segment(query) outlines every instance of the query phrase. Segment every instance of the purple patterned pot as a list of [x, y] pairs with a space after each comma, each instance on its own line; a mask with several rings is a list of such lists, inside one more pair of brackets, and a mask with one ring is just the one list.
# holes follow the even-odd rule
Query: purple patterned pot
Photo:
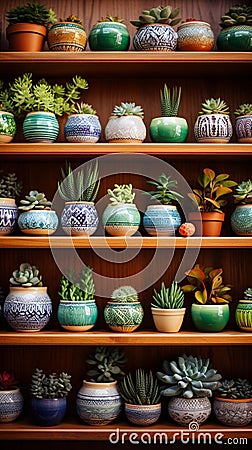
[[244, 115], [246, 116], [241, 116], [236, 118], [235, 123], [235, 130], [238, 141], [238, 142], [243, 143], [251, 143], [252, 141], [252, 115]]
[[101, 133], [101, 125], [98, 116], [90, 114], [74, 114], [69, 116], [65, 125], [64, 129], [65, 137], [68, 142], [79, 143], [84, 142], [91, 143], [95, 143], [99, 140]]

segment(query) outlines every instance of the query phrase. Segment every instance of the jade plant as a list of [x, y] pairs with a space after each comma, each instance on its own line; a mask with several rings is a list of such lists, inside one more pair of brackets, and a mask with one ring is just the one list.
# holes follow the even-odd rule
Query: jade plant
[[121, 203], [126, 204], [130, 204], [134, 203], [135, 193], [133, 193], [133, 189], [132, 184], [125, 185], [125, 184], [121, 185], [115, 184], [113, 190], [107, 188], [107, 192], [109, 196], [111, 204], [116, 205]]
[[252, 180], [250, 179], [246, 181], [243, 181], [235, 187], [235, 192], [233, 196], [236, 204], [251, 204], [252, 202]]
[[98, 165], [97, 159], [93, 164], [91, 163], [73, 171], [70, 163], [66, 163], [66, 170], [61, 169], [62, 181], [58, 182], [58, 192], [61, 197], [65, 202], [76, 201], [83, 201], [94, 202], [98, 193], [100, 183]]
[[44, 193], [40, 193], [36, 190], [34, 190], [29, 192], [29, 193], [25, 198], [20, 201], [21, 206], [18, 207], [19, 210], [28, 211], [33, 209], [38, 210], [51, 209], [52, 202], [47, 200]]
[[124, 349], [117, 347], [98, 346], [100, 347], [96, 347], [93, 354], [89, 355], [86, 361], [91, 368], [87, 371], [87, 375], [92, 381], [97, 382], [112, 382], [118, 380], [124, 376], [125, 374], [122, 369], [126, 361]]
[[18, 382], [15, 377], [13, 373], [10, 373], [6, 371], [2, 371], [4, 372], [0, 372], [0, 391], [4, 391], [13, 390], [17, 388], [18, 384]]
[[183, 196], [175, 190], [177, 186], [177, 181], [175, 180], [171, 180], [171, 177], [163, 173], [158, 177], [157, 181], [148, 180], [147, 183], [152, 185], [155, 186], [156, 190], [147, 192], [150, 196], [159, 202], [164, 205], [167, 205], [175, 203], [178, 201], [178, 198], [183, 198]]
[[138, 20], [133, 20], [129, 22], [133, 25], [139, 28], [145, 25], [157, 23], [163, 24], [167, 24], [171, 26], [177, 25], [182, 19], [177, 17], [180, 11], [180, 8], [173, 8], [169, 5], [165, 6], [160, 6], [154, 7], [149, 10], [142, 10], [141, 14]]
[[246, 379], [238, 378], [236, 379], [232, 379], [228, 380], [228, 379], [223, 380], [217, 390], [216, 395], [218, 397], [232, 399], [245, 399], [252, 398], [252, 384]]
[[125, 102], [121, 102], [121, 104], [119, 105], [115, 105], [114, 110], [113, 108], [112, 116], [118, 117], [125, 116], [131, 116], [129, 115], [137, 116], [143, 119], [144, 118], [144, 114], [143, 110], [141, 106], [137, 105], [133, 102], [134, 103]]
[[178, 88], [177, 86], [173, 87], [172, 91], [172, 95], [171, 93], [171, 89], [167, 87], [166, 83], [163, 90], [160, 90], [160, 96], [161, 112], [163, 117], [175, 117], [177, 116], [181, 98], [181, 87]]
[[31, 23], [46, 26], [44, 27], [49, 28], [57, 20], [55, 13], [51, 8], [47, 9], [45, 5], [38, 3], [29, 2], [26, 4], [17, 6], [9, 10], [6, 14], [6, 18], [10, 25], [18, 23]]
[[49, 374], [47, 377], [42, 369], [36, 368], [35, 372], [32, 375], [31, 388], [31, 392], [32, 396], [38, 399], [51, 399], [62, 398], [66, 397], [71, 390], [72, 386], [70, 382], [72, 376], [64, 372], [58, 373], [60, 374], [55, 373]]
[[14, 199], [18, 196], [20, 196], [22, 187], [22, 183], [17, 177], [15, 173], [9, 173], [6, 175], [2, 175], [0, 178], [0, 198], [9, 198]]
[[39, 287], [43, 286], [42, 280], [42, 276], [39, 274], [39, 270], [36, 266], [32, 266], [28, 263], [22, 263], [19, 268], [15, 270], [12, 274], [12, 276], [9, 281], [10, 281], [10, 285], [16, 287], [22, 287], [26, 288], [33, 287]]
[[136, 369], [134, 375], [129, 374], [123, 377], [119, 384], [119, 390], [121, 395], [123, 399], [127, 404], [142, 405], [155, 405], [159, 403], [161, 397], [159, 388], [156, 377], [154, 377], [152, 371], [148, 371], [141, 369]]
[[245, 4], [241, 5], [235, 5], [231, 7], [230, 8], [221, 18], [220, 26], [225, 29], [226, 28], [241, 25], [252, 25], [252, 6], [249, 6]]
[[204, 103], [203, 101], [201, 107], [202, 108], [199, 114], [209, 115], [210, 114], [223, 114], [228, 115], [229, 113], [229, 108], [226, 103], [225, 101], [220, 98], [214, 99], [215, 98], [211, 98], [209, 99], [205, 99]]
[[78, 275], [73, 269], [69, 269], [69, 278], [62, 276], [59, 294], [62, 300], [73, 301], [84, 301], [93, 300], [95, 293], [95, 289], [93, 277], [92, 273], [93, 269], [91, 267], [85, 266]]
[[251, 116], [252, 114], [252, 103], [245, 103], [247, 104], [242, 104], [238, 106], [236, 110], [234, 111], [234, 115], [238, 116], [238, 117], [247, 115]]
[[138, 300], [138, 294], [136, 290], [131, 286], [130, 286], [124, 285], [126, 286], [122, 286], [114, 290], [111, 296], [111, 300], [115, 302], [122, 303], [128, 303], [137, 302]]
[[184, 293], [180, 286], [174, 280], [169, 288], [166, 287], [164, 282], [162, 282], [161, 288], [159, 292], [155, 289], [154, 290], [153, 299], [153, 303], [151, 303], [151, 307], [153, 308], [164, 309], [179, 309], [183, 308], [184, 302]]

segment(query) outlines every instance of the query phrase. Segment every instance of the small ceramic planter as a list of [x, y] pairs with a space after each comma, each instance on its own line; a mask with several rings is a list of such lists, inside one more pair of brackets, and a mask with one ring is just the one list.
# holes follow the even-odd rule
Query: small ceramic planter
[[99, 222], [98, 217], [97, 211], [95, 207], [93, 202], [66, 202], [65, 206], [62, 212], [61, 219], [61, 223], [62, 227], [66, 234], [74, 236], [88, 236], [93, 234], [96, 230]]
[[69, 331], [87, 331], [93, 327], [97, 319], [98, 315], [98, 311], [97, 306], [94, 300], [80, 301], [74, 301], [60, 300], [58, 308], [57, 317], [60, 324], [63, 328]]
[[115, 236], [131, 236], [136, 233], [139, 227], [141, 218], [140, 219], [140, 214], [135, 204], [125, 204], [121, 203], [116, 205], [109, 204], [106, 208], [103, 213], [102, 220], [106, 230], [110, 235]]
[[129, 32], [127, 28], [124, 24], [116, 22], [99, 22], [92, 27], [88, 40], [91, 51], [123, 51], [128, 50], [130, 43], [130, 36]]
[[191, 422], [196, 422], [200, 425], [206, 421], [210, 415], [211, 411], [211, 405], [210, 400], [206, 397], [198, 398], [194, 398], [172, 397], [168, 403], [168, 411], [171, 418], [177, 423], [182, 426], [187, 425]]
[[177, 46], [177, 34], [171, 26], [167, 24], [161, 24], [157, 23], [155, 24], [149, 24], [145, 25], [138, 29], [134, 36], [133, 41], [133, 45], [135, 50], [142, 51], [175, 51]]
[[241, 301], [240, 299], [235, 312], [235, 317], [236, 323], [240, 329], [241, 329], [247, 332], [252, 332], [252, 301], [250, 300], [246, 300], [242, 299]]
[[140, 325], [142, 321], [144, 316], [144, 312], [140, 302], [136, 301], [137, 302], [125, 303], [112, 301], [108, 301], [104, 309], [104, 317], [106, 322], [110, 329], [114, 331], [125, 332], [132, 332], [136, 330]]
[[101, 125], [98, 116], [89, 114], [74, 114], [69, 116], [65, 125], [64, 129], [65, 137], [68, 142], [79, 143], [95, 143], [99, 140], [101, 133]]
[[196, 234], [199, 235], [201, 230], [202, 236], [220, 236], [223, 222], [225, 218], [225, 214], [221, 212], [217, 212], [213, 211], [214, 212], [201, 212], [199, 215], [199, 212], [188, 212], [188, 220], [194, 224], [196, 229]]
[[8, 235], [12, 233], [13, 233], [16, 227], [18, 216], [18, 209], [15, 203], [15, 199], [4, 198], [0, 198], [0, 236]]
[[13, 113], [2, 111], [0, 111], [0, 144], [2, 143], [7, 144], [5, 143], [10, 143], [13, 139], [16, 133], [16, 124]]
[[0, 393], [0, 423], [8, 423], [13, 421], [17, 419], [20, 415], [22, 411], [24, 400], [23, 401], [23, 396], [19, 388], [15, 388], [17, 389], [7, 390], [1, 390]]
[[138, 116], [129, 115], [127, 116], [111, 116], [105, 128], [105, 139], [110, 143], [139, 143], [143, 142], [146, 137], [146, 128], [142, 118]]
[[53, 426], [57, 425], [62, 421], [64, 417], [66, 412], [67, 404], [66, 397], [60, 398], [52, 398], [54, 399], [47, 398], [43, 399], [39, 399], [32, 397], [31, 400], [31, 411], [33, 420], [36, 425], [43, 426]]
[[252, 26], [246, 25], [236, 25], [238, 26], [229, 27], [221, 31], [221, 32], [218, 36], [216, 41], [218, 50], [225, 51], [230, 51], [241, 52], [252, 51]]
[[231, 399], [216, 397], [213, 402], [213, 412], [218, 421], [222, 424], [235, 427], [240, 426], [247, 426], [252, 420], [252, 398], [246, 399]]
[[240, 205], [236, 207], [231, 216], [231, 227], [235, 234], [242, 236], [252, 236], [252, 204], [246, 204], [244, 205]]
[[129, 421], [130, 422], [137, 425], [141, 425], [148, 426], [153, 424], [157, 422], [160, 417], [161, 413], [161, 403], [153, 405], [137, 405], [125, 403], [125, 413], [126, 417]]
[[52, 143], [57, 139], [59, 131], [59, 124], [55, 114], [48, 112], [38, 111], [40, 112], [34, 112], [28, 113], [23, 123], [23, 134], [26, 141], [31, 142], [37, 142]]
[[205, 114], [198, 116], [194, 126], [194, 133], [196, 141], [202, 143], [228, 143], [232, 135], [232, 125], [229, 116], [225, 114]]
[[49, 210], [43, 209], [45, 210], [31, 210], [22, 212], [18, 218], [18, 225], [22, 233], [32, 235], [41, 235], [41, 236], [53, 234], [57, 229], [58, 225], [58, 218], [56, 212], [53, 210]]
[[9, 47], [10, 51], [14, 51], [19, 52], [19, 51], [30, 52], [37, 52], [42, 50], [44, 45], [45, 40], [47, 33], [47, 29], [45, 26], [31, 23], [18, 23], [9, 25], [6, 29], [6, 33], [9, 43]]
[[84, 51], [86, 47], [87, 41], [87, 36], [84, 27], [80, 24], [72, 22], [57, 22], [49, 30], [47, 39], [48, 41], [49, 50], [54, 51], [71, 51], [77, 52]]
[[188, 134], [188, 126], [187, 122], [184, 118], [178, 117], [159, 117], [157, 118], [153, 118], [150, 125], [150, 135], [153, 142], [164, 142], [176, 143], [185, 142], [187, 138]]
[[167, 309], [151, 308], [151, 310], [155, 326], [158, 331], [161, 332], [169, 333], [170, 332], [175, 333], [179, 331], [182, 325], [186, 309], [187, 308], [173, 309]]
[[193, 323], [197, 330], [204, 332], [219, 332], [223, 330], [226, 326], [229, 320], [230, 315], [230, 311], [229, 304], [208, 304], [210, 305], [203, 304], [199, 304], [193, 303], [191, 309], [191, 316]]
[[181, 218], [176, 206], [172, 205], [149, 205], [143, 217], [143, 224], [145, 229], [149, 235], [154, 236], [174, 236], [177, 230], [182, 222]]
[[211, 51], [214, 45], [214, 35], [209, 23], [201, 21], [191, 21], [183, 23], [179, 26], [177, 30], [178, 40], [178, 50], [183, 51]]
[[235, 123], [235, 130], [238, 142], [241, 143], [251, 143], [252, 141], [252, 115], [247, 115], [243, 116], [240, 116], [236, 118]]

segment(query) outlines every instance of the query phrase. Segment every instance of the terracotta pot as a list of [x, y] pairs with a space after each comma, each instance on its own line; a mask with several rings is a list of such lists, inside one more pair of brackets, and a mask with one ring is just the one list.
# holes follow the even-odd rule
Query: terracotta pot
[[202, 231], [202, 236], [220, 236], [222, 225], [223, 220], [224, 222], [225, 214], [222, 212], [218, 212], [214, 211], [212, 212], [201, 212], [200, 217], [198, 212], [192, 212], [188, 214], [188, 220], [194, 224], [196, 228], [196, 234], [200, 236], [200, 231]]
[[6, 30], [7, 38], [9, 42], [9, 47], [11, 51], [17, 51], [36, 52], [42, 50], [47, 33], [47, 29], [42, 25], [33, 24], [29, 23], [16, 23], [8, 26]]

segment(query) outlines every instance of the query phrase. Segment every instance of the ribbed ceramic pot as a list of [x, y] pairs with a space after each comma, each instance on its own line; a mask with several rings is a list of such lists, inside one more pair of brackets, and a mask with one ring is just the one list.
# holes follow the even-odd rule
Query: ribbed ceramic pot
[[38, 111], [40, 112], [34, 112], [28, 113], [23, 123], [23, 132], [25, 140], [29, 142], [37, 142], [52, 143], [57, 139], [59, 131], [59, 123], [54, 113], [48, 112]]
[[129, 421], [130, 422], [137, 425], [141, 425], [148, 426], [153, 424], [157, 422], [160, 417], [161, 413], [161, 403], [153, 405], [138, 405], [125, 403], [125, 413], [126, 417]]
[[153, 308], [152, 306], [151, 310], [154, 322], [156, 329], [160, 332], [166, 332], [164, 333], [170, 332], [175, 333], [179, 331], [182, 325], [186, 309], [187, 308], [171, 309], [167, 309]]
[[235, 234], [242, 236], [252, 236], [252, 204], [246, 204], [244, 205], [240, 205], [236, 207], [231, 216], [231, 227]]
[[13, 233], [16, 227], [18, 216], [18, 209], [15, 203], [15, 199], [5, 198], [0, 198], [0, 236], [8, 235], [12, 233]]
[[172, 205], [148, 205], [143, 217], [143, 224], [145, 229], [149, 235], [154, 236], [174, 236], [177, 229], [178, 229], [182, 222], [181, 218], [176, 206]]
[[200, 425], [206, 421], [210, 415], [211, 411], [211, 405], [210, 400], [206, 397], [198, 398], [194, 398], [172, 397], [168, 402], [168, 411], [171, 418], [177, 423], [182, 426], [187, 425], [191, 422], [196, 422]]
[[211, 51], [214, 45], [214, 35], [209, 23], [202, 21], [191, 21], [183, 23], [179, 26], [177, 30], [178, 40], [177, 46], [179, 51]]
[[104, 317], [105, 321], [111, 330], [121, 332], [132, 332], [137, 329], [140, 325], [142, 321], [144, 316], [144, 312], [141, 303], [137, 301], [136, 302], [126, 303], [112, 301], [108, 301], [104, 309]]
[[143, 142], [146, 137], [146, 128], [144, 122], [139, 116], [129, 115], [127, 116], [111, 116], [105, 128], [105, 139], [110, 143], [139, 143]]
[[252, 141], [252, 115], [247, 115], [243, 116], [240, 116], [236, 118], [235, 123], [235, 130], [238, 142], [241, 143], [251, 143]]
[[5, 300], [4, 305], [4, 316], [9, 325], [16, 331], [25, 332], [34, 332], [39, 331], [47, 325], [52, 313], [52, 303], [47, 291], [47, 287], [10, 287], [10, 291]]
[[229, 304], [199, 304], [193, 303], [191, 307], [191, 316], [193, 323], [197, 330], [204, 332], [219, 332], [223, 330], [226, 326], [229, 320], [230, 315], [230, 311]]
[[63, 419], [65, 415], [67, 407], [67, 402], [66, 397], [60, 398], [51, 398], [39, 399], [32, 397], [31, 400], [31, 410], [33, 421], [36, 425], [43, 426], [54, 426], [59, 424]]
[[83, 202], [66, 202], [65, 206], [62, 212], [61, 219], [61, 223], [62, 227], [66, 234], [74, 236], [88, 236], [93, 234], [96, 230], [98, 226], [99, 221], [97, 211], [93, 202]]
[[225, 114], [205, 114], [198, 116], [194, 126], [194, 133], [196, 141], [203, 143], [228, 143], [232, 135], [232, 125], [229, 116]]
[[127, 28], [124, 24], [116, 22], [99, 22], [93, 26], [89, 35], [89, 46], [92, 51], [123, 51], [128, 50], [130, 43], [130, 36], [129, 32]]
[[106, 231], [113, 236], [131, 236], [136, 233], [139, 227], [141, 218], [140, 219], [140, 214], [135, 204], [128, 204], [120, 203], [116, 205], [109, 204], [103, 212], [102, 221]]
[[66, 122], [64, 129], [65, 137], [68, 142], [79, 143], [85, 142], [90, 143], [95, 143], [99, 140], [101, 133], [101, 125], [98, 116], [89, 114], [74, 114], [69, 116]]
[[18, 225], [22, 233], [32, 235], [41, 235], [41, 236], [53, 234], [57, 229], [58, 225], [58, 216], [54, 210], [33, 210], [26, 211], [21, 213], [18, 218]]
[[137, 30], [133, 38], [133, 45], [135, 50], [142, 51], [175, 51], [177, 46], [177, 34], [171, 26], [167, 24], [161, 24], [158, 23], [154, 24], [148, 24], [143, 26]]
[[87, 36], [84, 27], [80, 24], [72, 22], [57, 22], [49, 30], [47, 39], [48, 41], [49, 50], [54, 51], [66, 51], [77, 52], [84, 51], [86, 47], [87, 41]]
[[8, 143], [12, 141], [15, 135], [16, 131], [16, 123], [14, 117], [12, 113], [4, 111], [0, 111], [0, 143]]
[[236, 308], [235, 315], [236, 324], [237, 324], [239, 328], [247, 332], [252, 332], [252, 302], [251, 300], [247, 300], [241, 299], [243, 300], [239, 300], [239, 302]]
[[235, 427], [238, 426], [245, 426], [249, 424], [252, 420], [252, 398], [244, 399], [231, 399], [216, 397], [213, 402], [213, 412], [218, 421], [222, 424]]
[[97, 320], [98, 314], [97, 304], [96, 306], [95, 300], [79, 301], [74, 301], [60, 300], [57, 313], [57, 317], [60, 324], [63, 328], [69, 331], [86, 331], [92, 328]]
[[117, 382], [103, 383], [89, 382], [84, 380], [83, 385], [78, 392], [77, 396], [76, 405], [77, 412], [79, 416], [83, 421], [92, 426], [101, 426], [109, 424], [117, 418], [122, 408], [122, 401], [117, 386]]
[[9, 25], [6, 29], [6, 35], [9, 42], [9, 47], [10, 51], [17, 51], [34, 52], [41, 51], [43, 48], [45, 40], [47, 33], [47, 27], [33, 23], [16, 23]]
[[234, 51], [238, 52], [245, 51], [252, 51], [252, 26], [246, 25], [236, 25], [238, 26], [229, 27], [221, 31], [221, 32], [218, 36], [216, 41], [218, 50], [227, 51]]
[[17, 419], [20, 415], [22, 411], [24, 400], [23, 401], [23, 396], [19, 388], [15, 388], [17, 389], [7, 390], [0, 390], [0, 423], [6, 423], [11, 422]]
[[184, 118], [178, 117], [159, 117], [151, 119], [150, 128], [150, 134], [152, 142], [167, 142], [176, 143], [183, 142], [187, 139], [188, 133], [188, 126], [187, 122]]

